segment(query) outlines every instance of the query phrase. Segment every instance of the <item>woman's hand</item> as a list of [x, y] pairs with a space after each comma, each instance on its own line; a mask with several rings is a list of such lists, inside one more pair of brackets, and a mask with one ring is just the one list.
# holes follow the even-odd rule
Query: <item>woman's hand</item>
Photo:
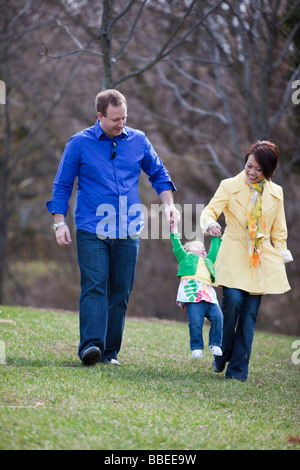
[[218, 222], [212, 222], [208, 227], [206, 230], [207, 233], [212, 236], [221, 237], [222, 233], [221, 232], [221, 227]]

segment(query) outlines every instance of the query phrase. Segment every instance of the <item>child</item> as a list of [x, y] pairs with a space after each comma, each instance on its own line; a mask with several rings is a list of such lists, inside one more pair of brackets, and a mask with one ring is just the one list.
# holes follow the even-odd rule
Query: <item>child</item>
[[177, 221], [171, 224], [171, 231], [170, 236], [172, 243], [175, 256], [179, 264], [177, 276], [181, 278], [177, 296], [177, 304], [187, 310], [189, 320], [190, 346], [193, 358], [201, 358], [204, 347], [202, 331], [205, 316], [211, 323], [209, 338], [209, 348], [215, 356], [222, 356], [221, 343], [222, 345], [223, 315], [220, 308], [215, 291], [211, 284], [215, 281], [215, 276], [214, 263], [222, 240], [218, 237], [211, 237], [211, 245], [208, 255], [206, 252], [203, 243], [199, 241], [194, 241], [186, 243], [183, 248], [180, 239], [180, 235], [177, 231]]

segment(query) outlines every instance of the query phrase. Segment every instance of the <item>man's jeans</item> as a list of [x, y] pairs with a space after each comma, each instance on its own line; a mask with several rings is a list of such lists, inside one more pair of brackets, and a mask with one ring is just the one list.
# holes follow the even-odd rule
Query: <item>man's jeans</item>
[[203, 328], [204, 318], [206, 317], [211, 323], [209, 334], [209, 346], [217, 346], [221, 347], [222, 341], [223, 316], [218, 304], [202, 301], [200, 302], [191, 303], [189, 302], [185, 303], [189, 320], [190, 342], [190, 346], [191, 350], [200, 349], [204, 349], [203, 334]]
[[101, 239], [95, 234], [78, 229], [77, 234], [78, 259], [81, 275], [81, 292], [79, 304], [80, 334], [80, 341], [78, 353], [80, 359], [84, 350], [92, 346], [100, 347], [102, 360], [116, 358], [121, 346], [126, 311], [134, 280], [135, 271], [138, 255], [140, 238], [109, 239]]
[[215, 358], [216, 363], [229, 362], [226, 372], [226, 378], [236, 378], [242, 380], [246, 380], [248, 376], [248, 369], [257, 315], [261, 300], [261, 295], [251, 295], [243, 290], [225, 287], [223, 287], [223, 291], [222, 310], [224, 318], [223, 337], [223, 345], [222, 343], [223, 356]]

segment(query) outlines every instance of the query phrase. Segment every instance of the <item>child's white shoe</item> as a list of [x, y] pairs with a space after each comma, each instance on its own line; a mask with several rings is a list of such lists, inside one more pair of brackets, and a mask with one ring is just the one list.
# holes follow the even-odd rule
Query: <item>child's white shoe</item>
[[209, 348], [213, 354], [213, 355], [218, 356], [222, 356], [223, 353], [222, 352], [221, 348], [217, 346], [209, 346]]
[[202, 358], [203, 356], [202, 350], [200, 350], [196, 349], [198, 350], [193, 350], [192, 353], [192, 357], [195, 358]]

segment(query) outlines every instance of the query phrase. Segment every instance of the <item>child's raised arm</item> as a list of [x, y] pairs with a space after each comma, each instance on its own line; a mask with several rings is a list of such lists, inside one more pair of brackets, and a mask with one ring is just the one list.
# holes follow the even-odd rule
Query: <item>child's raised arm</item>
[[172, 220], [170, 223], [170, 229], [171, 233], [178, 233], [178, 224], [177, 220]]
[[187, 253], [184, 248], [183, 248], [180, 240], [181, 236], [176, 230], [175, 232], [175, 227], [171, 228], [170, 238], [172, 243], [173, 249], [173, 253], [174, 253], [177, 260], [179, 262], [188, 255], [187, 254]]

